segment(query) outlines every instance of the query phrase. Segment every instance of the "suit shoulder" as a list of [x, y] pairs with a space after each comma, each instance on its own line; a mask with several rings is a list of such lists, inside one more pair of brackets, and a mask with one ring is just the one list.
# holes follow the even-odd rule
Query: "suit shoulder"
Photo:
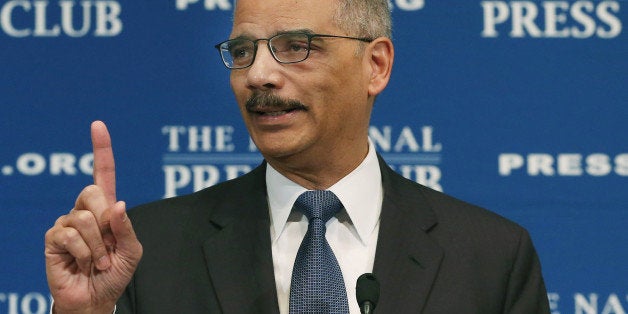
[[159, 226], [164, 224], [186, 220], [203, 219], [210, 216], [215, 209], [223, 208], [226, 203], [236, 203], [243, 198], [239, 195], [246, 195], [255, 189], [265, 189], [263, 180], [259, 181], [260, 171], [259, 167], [251, 172], [240, 177], [226, 181], [190, 194], [159, 200], [140, 205], [130, 209], [129, 214], [134, 226], [150, 225], [152, 227]]
[[456, 217], [460, 220], [468, 220], [472, 223], [475, 219], [480, 223], [494, 224], [507, 226], [510, 228], [518, 229], [523, 228], [515, 222], [503, 216], [483, 207], [467, 202], [450, 195], [424, 187], [423, 186], [422, 192], [429, 201], [433, 205], [433, 209], [443, 218], [451, 217], [452, 218]]
[[412, 199], [412, 202], [419, 204], [424, 203], [426, 209], [432, 212], [438, 222], [438, 228], [456, 229], [460, 232], [485, 232], [497, 234], [509, 234], [517, 237], [528, 233], [524, 228], [515, 222], [505, 217], [485, 208], [462, 200], [450, 195], [432, 189], [400, 176], [402, 180], [397, 180], [398, 188], [406, 194], [402, 198]]

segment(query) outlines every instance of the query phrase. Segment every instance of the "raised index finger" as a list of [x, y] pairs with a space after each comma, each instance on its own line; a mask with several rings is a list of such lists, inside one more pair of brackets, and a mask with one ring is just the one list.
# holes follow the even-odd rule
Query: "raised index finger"
[[106, 199], [109, 205], [113, 205], [116, 201], [115, 167], [113, 154], [110, 136], [106, 126], [102, 121], [96, 121], [91, 124], [91, 136], [93, 148], [94, 161], [93, 170], [93, 177], [95, 185], [99, 186], [104, 190]]

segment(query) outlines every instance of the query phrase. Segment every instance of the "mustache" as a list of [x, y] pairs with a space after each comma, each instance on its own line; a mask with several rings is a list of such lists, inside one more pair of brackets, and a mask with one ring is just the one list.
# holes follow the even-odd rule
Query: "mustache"
[[267, 93], [254, 93], [247, 101], [245, 105], [246, 110], [250, 112], [269, 111], [279, 111], [296, 110], [300, 109], [303, 110], [307, 110], [307, 106], [299, 101], [292, 99], [285, 99], [275, 95]]

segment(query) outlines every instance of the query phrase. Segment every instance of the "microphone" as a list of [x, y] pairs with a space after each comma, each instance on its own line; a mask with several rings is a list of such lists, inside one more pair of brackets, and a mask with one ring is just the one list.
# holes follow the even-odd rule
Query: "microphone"
[[357, 280], [356, 289], [356, 297], [362, 314], [373, 314], [379, 298], [380, 289], [380, 285], [377, 279], [374, 274], [370, 273], [365, 273], [360, 276]]

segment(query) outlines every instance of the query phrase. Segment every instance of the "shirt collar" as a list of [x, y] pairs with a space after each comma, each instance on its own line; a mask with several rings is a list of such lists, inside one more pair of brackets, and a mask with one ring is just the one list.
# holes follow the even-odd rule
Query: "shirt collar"
[[[381, 182], [381, 172], [373, 143], [369, 140], [369, 150], [366, 157], [359, 166], [346, 176], [329, 188], [341, 201], [362, 242], [366, 245], [370, 235], [376, 226], [380, 215], [383, 196], [383, 190]], [[307, 190], [303, 187], [290, 180], [275, 170], [271, 165], [267, 163], [266, 175], [271, 221], [271, 235], [273, 243], [279, 238], [286, 224], [294, 203], [300, 194]]]

